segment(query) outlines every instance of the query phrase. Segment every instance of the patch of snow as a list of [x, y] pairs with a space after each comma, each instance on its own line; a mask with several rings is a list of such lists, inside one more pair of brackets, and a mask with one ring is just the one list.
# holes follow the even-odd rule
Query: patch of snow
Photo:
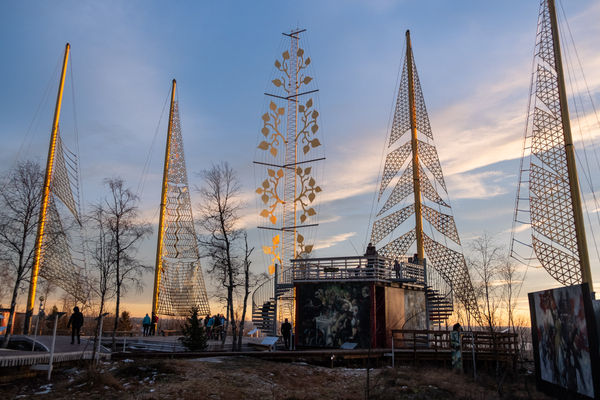
[[121, 361], [125, 363], [131, 363], [135, 361], [131, 359], [125, 359]]
[[216, 363], [222, 363], [223, 361], [224, 360], [220, 357], [205, 357], [207, 358], [202, 358], [190, 359], [189, 361], [203, 362]]

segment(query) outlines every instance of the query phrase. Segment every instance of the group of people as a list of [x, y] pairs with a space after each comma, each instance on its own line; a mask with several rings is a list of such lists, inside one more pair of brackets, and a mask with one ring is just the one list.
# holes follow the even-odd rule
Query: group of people
[[142, 321], [143, 332], [143, 336], [154, 336], [156, 333], [156, 329], [158, 322], [158, 317], [157, 315], [153, 313], [151, 318], [146, 312], [146, 314]]
[[223, 314], [218, 314], [213, 316], [207, 315], [206, 316], [203, 321], [207, 336], [208, 340], [222, 340], [225, 336], [226, 331], [227, 327], [227, 321]]

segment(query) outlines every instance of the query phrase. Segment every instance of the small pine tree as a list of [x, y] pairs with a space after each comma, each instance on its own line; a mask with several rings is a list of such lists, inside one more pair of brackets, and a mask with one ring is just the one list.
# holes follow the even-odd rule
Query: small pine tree
[[191, 351], [199, 351], [207, 349], [207, 339], [205, 330], [198, 317], [198, 308], [193, 307], [190, 311], [190, 314], [183, 326], [183, 337], [178, 338], [186, 348]]
[[118, 330], [121, 331], [125, 331], [130, 332], [133, 328], [132, 323], [130, 317], [130, 313], [127, 311], [122, 311], [121, 316], [119, 319], [118, 326]]

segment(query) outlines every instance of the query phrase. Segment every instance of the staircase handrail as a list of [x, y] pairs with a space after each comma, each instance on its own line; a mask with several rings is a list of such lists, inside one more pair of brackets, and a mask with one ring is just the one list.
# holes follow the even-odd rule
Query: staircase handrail
[[445, 279], [435, 268], [429, 266], [426, 270], [426, 284], [428, 289], [432, 290], [437, 291], [442, 298], [446, 300], [451, 304], [453, 304], [453, 288], [452, 284]]

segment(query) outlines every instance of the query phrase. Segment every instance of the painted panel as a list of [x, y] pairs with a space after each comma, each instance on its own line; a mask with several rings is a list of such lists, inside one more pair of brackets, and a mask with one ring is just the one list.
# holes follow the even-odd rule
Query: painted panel
[[543, 291], [529, 294], [530, 308], [532, 323], [532, 333], [538, 385], [550, 391], [555, 390], [561, 390], [567, 393], [594, 398], [594, 393], [598, 390], [594, 386], [594, 376], [598, 374], [597, 366], [598, 362], [598, 346], [596, 334], [596, 324], [591, 299], [587, 285], [576, 285]]
[[403, 329], [414, 329], [416, 330], [427, 329], [427, 319], [425, 295], [425, 291], [409, 290], [404, 290], [404, 316], [405, 320]]
[[371, 297], [370, 284], [360, 283], [340, 283], [325, 282], [312, 284], [302, 284], [296, 286], [297, 316], [297, 345], [302, 346], [329, 347], [339, 347], [346, 342], [358, 343], [358, 347], [367, 349], [370, 337], [370, 307]]

